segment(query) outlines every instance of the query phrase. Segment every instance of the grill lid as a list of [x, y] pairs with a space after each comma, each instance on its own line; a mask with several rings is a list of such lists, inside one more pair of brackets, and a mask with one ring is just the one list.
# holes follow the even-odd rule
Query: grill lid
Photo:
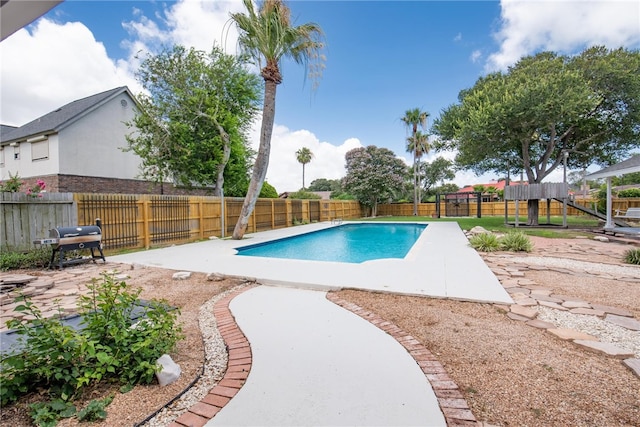
[[77, 227], [58, 227], [50, 230], [49, 237], [59, 239], [75, 237], [82, 236], [101, 236], [101, 231], [100, 227], [96, 226], [79, 226]]

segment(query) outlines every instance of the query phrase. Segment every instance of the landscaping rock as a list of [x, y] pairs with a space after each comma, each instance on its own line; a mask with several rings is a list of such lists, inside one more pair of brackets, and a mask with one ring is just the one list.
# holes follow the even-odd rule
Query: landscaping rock
[[185, 280], [191, 277], [191, 272], [177, 272], [173, 274], [172, 279], [175, 280]]
[[207, 274], [206, 279], [210, 281], [220, 281], [225, 280], [225, 276], [219, 273], [212, 272], [212, 273]]
[[176, 381], [179, 377], [181, 373], [181, 369], [179, 365], [174, 362], [168, 354], [164, 354], [157, 360], [157, 364], [161, 365], [162, 369], [156, 374], [156, 376], [161, 386], [165, 386], [170, 384]]
[[634, 374], [640, 378], [640, 359], [635, 358], [631, 358], [623, 361], [624, 365], [628, 367]]
[[608, 242], [611, 240], [607, 237], [603, 236], [595, 236], [593, 239], [597, 241], [604, 242]]
[[632, 318], [608, 314], [604, 319], [609, 322], [625, 328], [631, 330], [640, 331], [640, 321]]
[[620, 348], [610, 343], [605, 343], [597, 341], [587, 340], [573, 340], [576, 344], [587, 349], [610, 356], [623, 359], [635, 356], [634, 355], [633, 352], [626, 350]]

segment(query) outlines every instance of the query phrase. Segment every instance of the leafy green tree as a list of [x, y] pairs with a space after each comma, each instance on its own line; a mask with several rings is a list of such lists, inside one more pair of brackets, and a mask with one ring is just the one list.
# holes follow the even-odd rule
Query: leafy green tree
[[319, 52], [325, 46], [322, 40], [323, 34], [321, 29], [316, 23], [308, 23], [297, 26], [291, 24], [290, 10], [282, 0], [266, 0], [261, 2], [257, 12], [251, 0], [242, 0], [247, 12], [231, 14], [231, 19], [238, 29], [239, 34], [238, 43], [243, 52], [247, 53], [261, 69], [260, 74], [264, 80], [264, 100], [260, 138], [260, 143], [249, 186], [241, 211], [232, 236], [233, 239], [243, 239], [248, 223], [267, 173], [275, 112], [276, 89], [283, 79], [280, 69], [280, 61], [285, 57], [292, 58], [295, 62], [307, 65], [313, 79], [319, 78], [324, 57]]
[[444, 180], [451, 180], [455, 178], [455, 173], [453, 169], [453, 162], [442, 157], [437, 157], [430, 163], [426, 162], [421, 165], [421, 174], [423, 177], [423, 188], [428, 195], [433, 193], [432, 189], [435, 188], [438, 183], [444, 184]]
[[291, 199], [321, 199], [321, 196], [318, 195], [312, 192], [304, 190], [301, 190], [296, 192], [290, 193], [288, 198]]
[[296, 151], [296, 158], [298, 162], [302, 164], [302, 190], [306, 189], [305, 188], [305, 165], [309, 163], [313, 159], [313, 154], [309, 148], [303, 147]]
[[394, 193], [402, 188], [405, 176], [406, 166], [391, 150], [374, 146], [353, 149], [346, 153], [346, 175], [342, 182], [345, 190], [356, 197], [362, 204], [371, 208], [372, 216], [376, 216], [378, 203], [393, 197]]
[[[440, 138], [437, 149], [457, 149], [456, 164], [460, 167], [474, 170], [478, 174], [490, 171], [501, 173], [524, 171], [529, 183], [539, 183], [563, 163], [564, 153], [568, 153], [568, 166], [573, 168], [596, 162], [607, 166], [640, 144], [640, 52], [622, 49], [608, 50], [602, 47], [592, 47], [576, 56], [561, 56], [551, 52], [545, 52], [522, 59], [506, 72], [495, 72], [479, 79], [471, 89], [463, 90], [459, 96], [459, 103], [448, 107], [434, 123], [433, 130]], [[528, 204], [528, 225], [536, 225], [538, 220], [538, 200], [530, 200]]]
[[341, 181], [337, 179], [331, 180], [323, 178], [319, 178], [312, 181], [309, 186], [308, 190], [313, 191], [339, 191], [341, 188]]
[[272, 185], [267, 182], [264, 182], [259, 197], [262, 198], [278, 198], [278, 194], [276, 190]]
[[[258, 77], [247, 71], [242, 61], [236, 57], [226, 54], [215, 46], [209, 54], [177, 45], [143, 61], [136, 77], [149, 94], [139, 94], [140, 111], [128, 125], [133, 131], [127, 138], [128, 148], [142, 159], [141, 176], [160, 184], [171, 178], [178, 184], [190, 187], [194, 185], [215, 186], [214, 194], [220, 195], [226, 178], [230, 179], [229, 186], [242, 185], [248, 173], [247, 162], [250, 152], [247, 141], [246, 132], [259, 110], [261, 82]], [[227, 171], [228, 163], [233, 166]]]
[[459, 190], [459, 186], [454, 183], [446, 183], [436, 188], [436, 192], [439, 193], [443, 194], [448, 193], [455, 193]]
[[427, 135], [419, 132], [419, 128], [426, 129], [427, 123], [428, 113], [420, 110], [418, 107], [407, 111], [401, 119], [411, 134], [407, 141], [407, 151], [413, 153], [414, 159], [413, 171], [414, 179], [413, 215], [416, 216], [418, 212], [418, 202], [419, 198], [418, 193], [418, 170], [419, 172], [418, 163], [419, 159], [429, 148]]

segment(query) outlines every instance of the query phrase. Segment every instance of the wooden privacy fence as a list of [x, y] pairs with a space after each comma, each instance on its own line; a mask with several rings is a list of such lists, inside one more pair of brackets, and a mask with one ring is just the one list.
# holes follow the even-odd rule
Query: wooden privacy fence
[[40, 197], [32, 197], [22, 193], [0, 193], [0, 249], [10, 248], [21, 249], [26, 249], [33, 246], [32, 241], [38, 238], [49, 237], [49, 230], [57, 227], [77, 225], [78, 220], [76, 208], [74, 204], [73, 193], [40, 193]]
[[[386, 204], [378, 206], [378, 216], [413, 216], [413, 204], [409, 203], [402, 204]], [[481, 216], [505, 216], [505, 201], [497, 201], [495, 202], [481, 202]], [[640, 207], [640, 199], [614, 199], [612, 208], [614, 213], [618, 209], [626, 209], [629, 207]], [[436, 215], [436, 203], [422, 203], [418, 205], [418, 215], [430, 217]], [[561, 216], [563, 208], [562, 202], [554, 200], [549, 204], [551, 216]], [[516, 216], [516, 207], [514, 201], [508, 201], [506, 208], [508, 216]], [[547, 201], [542, 199], [539, 203], [539, 216], [547, 216]], [[567, 215], [574, 216], [583, 216], [588, 214], [571, 207], [567, 207]], [[518, 208], [518, 215], [527, 217], [527, 202], [520, 202]], [[477, 210], [477, 201], [469, 201], [469, 216], [476, 216]], [[587, 200], [579, 200], [579, 204], [592, 209], [598, 200]], [[444, 202], [441, 205], [441, 217], [445, 217], [444, 208]]]
[[[78, 220], [80, 224], [94, 224], [96, 219], [101, 218], [104, 249], [142, 248], [194, 241], [211, 237], [226, 237], [231, 235], [238, 220], [244, 199], [240, 198], [224, 198], [224, 208], [219, 197], [191, 196], [123, 195], [105, 194], [75, 194], [74, 198], [77, 204]], [[247, 233], [257, 232], [286, 227], [302, 223], [326, 221], [336, 218], [358, 218], [362, 216], [359, 203], [354, 201], [267, 199], [258, 199], [248, 224]]]

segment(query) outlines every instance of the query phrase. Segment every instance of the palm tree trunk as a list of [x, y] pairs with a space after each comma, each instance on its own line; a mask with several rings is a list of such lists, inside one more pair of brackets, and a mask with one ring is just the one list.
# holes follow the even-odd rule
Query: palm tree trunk
[[303, 163], [302, 165], [303, 169], [302, 174], [302, 190], [306, 189], [305, 188], [305, 164]]
[[418, 170], [416, 167], [417, 163], [416, 160], [417, 158], [415, 150], [413, 152], [413, 216], [418, 215]]
[[269, 79], [265, 79], [265, 93], [263, 107], [263, 114], [261, 127], [260, 144], [255, 163], [253, 168], [251, 180], [249, 186], [240, 214], [232, 235], [232, 239], [238, 240], [242, 239], [246, 231], [249, 219], [255, 207], [255, 205], [265, 179], [269, 161], [271, 140], [275, 115], [275, 103], [277, 83]]

